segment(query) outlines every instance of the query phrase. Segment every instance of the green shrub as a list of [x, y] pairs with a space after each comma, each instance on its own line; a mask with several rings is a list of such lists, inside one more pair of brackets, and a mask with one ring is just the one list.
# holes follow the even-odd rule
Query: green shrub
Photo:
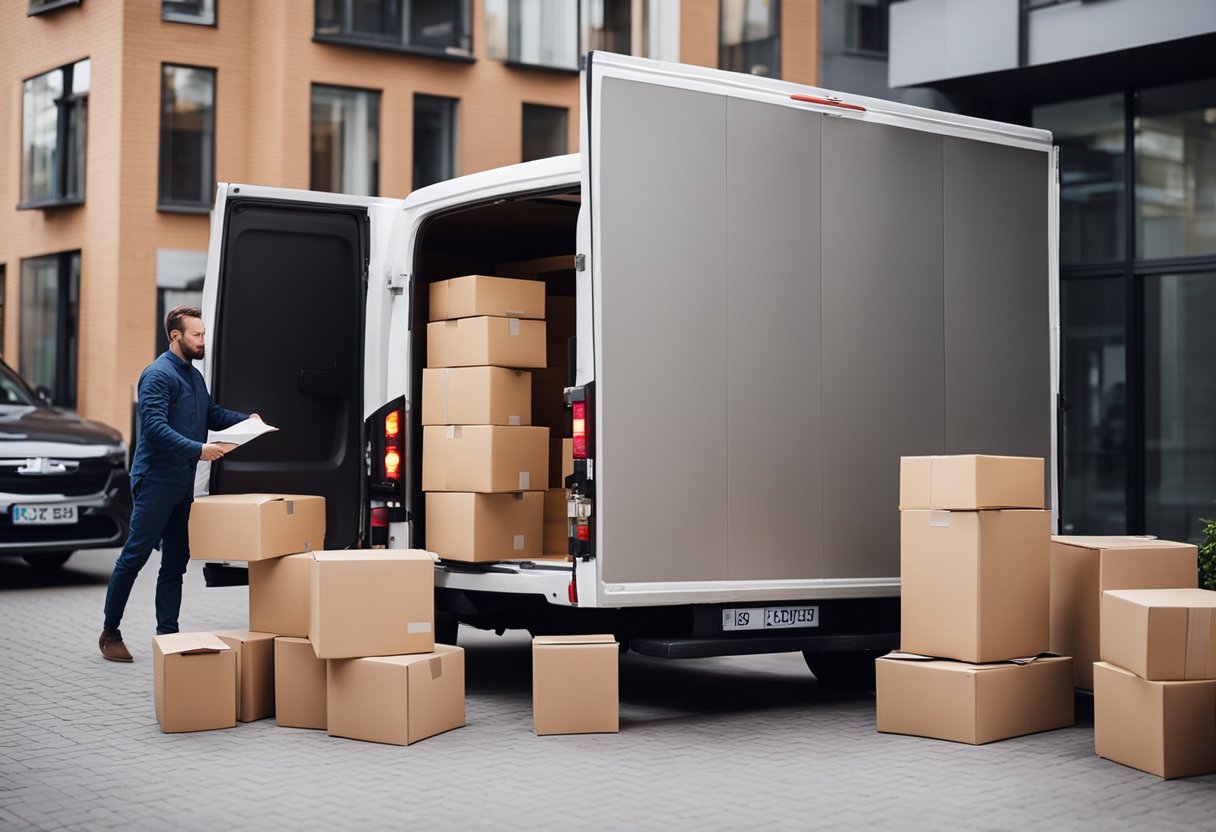
[[1204, 525], [1204, 541], [1199, 548], [1199, 584], [1201, 588], [1216, 590], [1216, 521], [1200, 518]]

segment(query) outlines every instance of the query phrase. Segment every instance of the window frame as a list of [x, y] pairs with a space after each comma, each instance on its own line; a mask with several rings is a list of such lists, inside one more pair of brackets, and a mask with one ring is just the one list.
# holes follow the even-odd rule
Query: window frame
[[505, 0], [508, 9], [507, 22], [507, 56], [503, 58], [491, 56], [491, 59], [497, 61], [510, 68], [536, 71], [569, 76], [579, 74], [584, 67], [586, 54], [583, 50], [583, 2], [575, 2], [575, 32], [574, 36], [575, 52], [575, 66], [563, 66], [552, 64], [537, 63], [513, 58], [511, 56], [514, 39], [513, 34], [517, 27], [513, 24], [510, 12], [512, 0]]
[[[78, 407], [80, 368], [79, 364], [81, 288], [83, 284], [83, 263], [82, 250], [78, 248], [21, 258], [21, 275], [18, 302], [19, 316], [18, 374], [29, 383], [31, 378], [25, 367], [28, 356], [20, 341], [24, 334], [25, 324], [19, 317], [24, 310], [24, 296], [26, 291], [25, 264], [31, 261], [55, 258], [57, 271], [56, 322], [56, 352], [54, 384], [51, 391], [55, 406], [73, 410]], [[76, 263], [75, 286], [76, 301], [74, 309], [70, 301], [73, 257]], [[68, 344], [64, 344], [65, 328]], [[59, 349], [65, 345], [71, 349]], [[65, 295], [65, 285], [69, 289]]]
[[[784, 14], [781, 0], [771, 0], [773, 12], [772, 22], [776, 40], [774, 74], [760, 77], [770, 77], [779, 80], [783, 80], [783, 65], [784, 55], [783, 42], [784, 38], [783, 27]], [[727, 71], [737, 72], [744, 75], [753, 75], [748, 70], [734, 70], [724, 65], [724, 50], [728, 48], [723, 42], [722, 24], [724, 8], [728, 0], [718, 0], [717, 50], [718, 54], [717, 68]], [[743, 12], [746, 16], [746, 4]]]
[[[552, 158], [570, 153], [569, 142], [570, 107], [527, 101], [523, 101], [520, 108], [521, 118], [521, 161], [525, 162], [545, 158]], [[565, 149], [562, 153], [536, 157], [529, 159], [524, 152], [527, 133], [527, 115], [530, 108], [535, 112], [540, 110], [559, 111], [563, 114], [564, 128], [562, 135], [562, 141]]]
[[[458, 176], [460, 167], [459, 150], [460, 98], [423, 92], [415, 91], [412, 97], [411, 120], [411, 190], [446, 181]], [[418, 104], [421, 99], [426, 99], [450, 103], [450, 153], [452, 166], [451, 175], [422, 185], [417, 182], [418, 114]]]
[[372, 193], [367, 196], [376, 197], [380, 195], [381, 166], [383, 147], [383, 109], [384, 91], [380, 89], [329, 83], [312, 80], [309, 85], [309, 143], [308, 148], [309, 170], [309, 190], [331, 193], [350, 193], [344, 190], [326, 191], [318, 187], [312, 176], [312, 166], [314, 149], [312, 143], [314, 95], [317, 88], [321, 88], [370, 94], [376, 97], [376, 146], [377, 154], [373, 166]]
[[[55, 168], [57, 193], [53, 196], [21, 201], [16, 205], [17, 210], [40, 210], [63, 207], [81, 206], [85, 203], [87, 187], [88, 100], [92, 92], [91, 57], [86, 56], [23, 79], [21, 96], [22, 116], [20, 132], [20, 159], [21, 173], [18, 183], [19, 196], [24, 190], [25, 182], [25, 84], [58, 71], [64, 73], [64, 88], [68, 88], [74, 81], [76, 66], [90, 60], [90, 91], [82, 95], [74, 93], [65, 95], [56, 101], [56, 161]], [[80, 195], [64, 196], [70, 165], [70, 154], [61, 152], [61, 148], [72, 146], [75, 133], [69, 131], [69, 120], [66, 116], [75, 103], [83, 99], [83, 121], [84, 143], [79, 162]]]
[[[313, 0], [313, 27], [312, 42], [322, 44], [371, 50], [439, 59], [461, 63], [476, 63], [473, 35], [473, 0], [458, 0], [461, 4], [461, 15], [462, 33], [457, 38], [467, 38], [469, 45], [467, 49], [460, 47], [436, 47], [413, 45], [395, 41], [379, 40], [354, 34], [336, 34], [322, 33], [318, 31], [319, 7], [322, 0]], [[345, 3], [351, 0], [339, 0]]]
[[205, 22], [198, 20], [193, 20], [183, 16], [166, 16], [166, 9], [164, 0], [161, 0], [161, 22], [188, 25], [202, 26], [208, 28], [218, 28], [219, 18], [220, 0], [214, 0], [213, 20], [210, 22]]
[[50, 0], [50, 1], [36, 8], [27, 4], [27, 17], [37, 16], [46, 13], [71, 6], [77, 6], [82, 5], [83, 0]]
[[[160, 64], [161, 87], [160, 92], [161, 106], [158, 130], [157, 186], [157, 211], [163, 213], [209, 214], [214, 205], [217, 177], [216, 170], [218, 126], [218, 68], [170, 62], [165, 61]], [[165, 112], [163, 108], [164, 98], [165, 70], [168, 66], [199, 71], [210, 72], [212, 77], [212, 112], [210, 166], [211, 180], [206, 203], [180, 202], [166, 201], [163, 194], [163, 144]]]

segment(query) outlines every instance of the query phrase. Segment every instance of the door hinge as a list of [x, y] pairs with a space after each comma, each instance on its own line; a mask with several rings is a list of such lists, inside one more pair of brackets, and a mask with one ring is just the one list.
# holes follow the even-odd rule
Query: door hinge
[[576, 271], [584, 271], [586, 268], [586, 258], [585, 254], [575, 254], [574, 263]]
[[390, 271], [387, 284], [389, 289], [392, 294], [397, 295], [401, 294], [408, 287], [411, 277], [409, 273], [403, 272], [394, 272]]

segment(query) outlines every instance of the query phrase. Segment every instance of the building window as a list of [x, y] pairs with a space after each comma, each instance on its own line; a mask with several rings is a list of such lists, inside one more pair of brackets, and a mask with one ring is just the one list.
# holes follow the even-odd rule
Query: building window
[[642, 51], [634, 42], [633, 11], [633, 0], [582, 0], [580, 14], [583, 22], [582, 29], [582, 52], [603, 51], [629, 55]]
[[885, 58], [888, 53], [889, 31], [889, 12], [890, 0], [846, 0], [845, 9], [846, 16], [845, 27], [845, 52], [852, 54], [869, 57]]
[[23, 85], [22, 199], [21, 208], [33, 208], [78, 204], [84, 201], [87, 118], [87, 103], [90, 81], [90, 61], [86, 59], [26, 80]]
[[206, 269], [207, 251], [200, 250], [158, 249], [156, 259], [157, 308], [154, 326], [157, 354], [164, 352], [169, 346], [163, 324], [166, 313], [178, 305], [202, 306], [202, 290]]
[[312, 88], [311, 115], [310, 187], [314, 190], [369, 196], [378, 196], [380, 92], [314, 84]]
[[523, 107], [522, 130], [522, 161], [528, 161], [567, 154], [568, 150], [567, 140], [568, 130], [568, 108], [524, 103]]
[[314, 40], [325, 42], [471, 59], [472, 49], [470, 0], [315, 0]]
[[492, 58], [514, 64], [543, 68], [577, 71], [579, 67], [579, 4], [570, 0], [485, 0], [487, 54]]
[[7, 286], [6, 281], [6, 268], [5, 264], [0, 264], [0, 357], [3, 357], [5, 342], [5, 329], [6, 297]]
[[63, 7], [74, 5], [80, 5], [83, 0], [29, 0], [27, 15], [31, 16]]
[[211, 69], [163, 64], [162, 69], [158, 207], [162, 210], [209, 210], [214, 188], [216, 71]]
[[413, 187], [418, 188], [455, 177], [456, 165], [457, 99], [418, 94], [414, 98], [413, 147]]
[[720, 67], [728, 70], [777, 78], [781, 77], [780, 58], [780, 0], [721, 0], [720, 13]]
[[195, 24], [212, 26], [216, 25], [216, 0], [162, 0], [162, 20], [168, 22]]
[[56, 406], [74, 409], [77, 403], [77, 329], [79, 302], [80, 253], [75, 251], [22, 260], [19, 334], [20, 338], [20, 373], [31, 386], [48, 388]]

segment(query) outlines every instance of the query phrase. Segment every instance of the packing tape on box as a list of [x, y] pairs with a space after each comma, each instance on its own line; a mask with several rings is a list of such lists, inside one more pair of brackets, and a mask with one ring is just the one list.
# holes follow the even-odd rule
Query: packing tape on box
[[462, 430], [460, 425], [448, 425], [446, 428], [446, 438], [451, 439], [458, 439], [462, 438]]
[[509, 309], [505, 311], [505, 316], [511, 318], [522, 318], [525, 314], [525, 310], [521, 309]]
[[519, 490], [524, 491], [529, 490], [530, 484], [530, 472], [526, 471], [521, 471], [519, 474]]
[[1216, 653], [1213, 649], [1212, 640], [1212, 608], [1191, 608], [1188, 612], [1188, 632], [1186, 642], [1185, 669], [1185, 678], [1191, 680], [1216, 678]]
[[514, 336], [520, 335], [520, 323], [518, 318], [509, 318], [509, 335]]
[[442, 674], [442, 658], [438, 656], [435, 656], [428, 661], [432, 680], [440, 678]]
[[522, 551], [525, 547], [525, 535], [514, 535], [513, 540], [513, 549], [516, 551]]
[[294, 513], [294, 500], [287, 500], [286, 503], [286, 514], [291, 517]]
[[930, 514], [930, 526], [937, 527], [950, 527], [950, 511], [932, 511]]
[[407, 633], [411, 634], [431, 632], [432, 628], [430, 622], [426, 621], [420, 622], [409, 622], [407, 625]]
[[519, 426], [521, 423], [521, 417], [516, 415], [508, 416], [508, 424], [512, 426]]

